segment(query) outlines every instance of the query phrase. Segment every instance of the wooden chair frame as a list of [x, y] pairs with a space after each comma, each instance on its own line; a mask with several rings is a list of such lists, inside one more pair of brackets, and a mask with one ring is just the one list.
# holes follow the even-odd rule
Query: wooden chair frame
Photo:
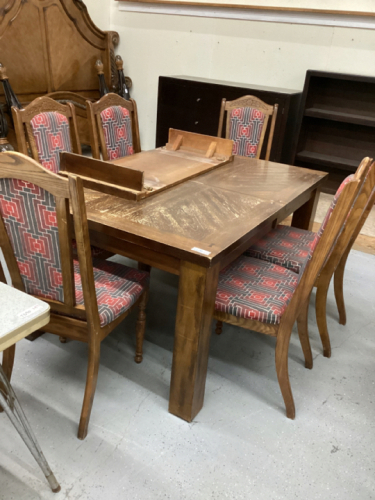
[[[86, 438], [98, 374], [100, 353], [100, 344], [115, 327], [136, 308], [140, 307], [136, 329], [137, 339], [137, 347], [136, 360], [140, 361], [142, 357], [142, 343], [145, 325], [145, 309], [147, 301], [148, 291], [147, 289], [130, 309], [105, 326], [101, 328], [97, 302], [89, 235], [82, 179], [70, 174], [68, 180], [45, 169], [33, 160], [19, 153], [8, 152], [0, 154], [0, 178], [13, 178], [32, 183], [49, 192], [55, 197], [63, 281], [64, 303], [40, 297], [51, 306], [50, 323], [41, 330], [76, 340], [87, 342], [89, 347], [88, 365], [85, 392], [78, 432], [78, 439]], [[0, 215], [0, 243], [14, 287], [24, 292], [25, 290], [17, 263], [2, 217]], [[72, 209], [84, 300], [84, 306], [76, 304], [71, 236], [72, 232], [71, 225], [70, 206]], [[3, 359], [5, 373], [10, 378], [14, 357], [14, 352], [5, 352]]]
[[[294, 294], [282, 316], [279, 324], [275, 325], [237, 317], [224, 312], [215, 310], [213, 317], [217, 320], [276, 337], [276, 348], [275, 359], [277, 376], [285, 405], [287, 418], [295, 419], [295, 407], [288, 374], [288, 350], [293, 324], [297, 321], [299, 335], [305, 359], [306, 368], [312, 368], [313, 362], [308, 333], [308, 308], [310, 295], [315, 282], [335, 242], [341, 231], [345, 237], [340, 236], [343, 245], [348, 244], [354, 227], [357, 225], [366, 203], [365, 196], [359, 194], [363, 185], [362, 173], [360, 168], [358, 168], [353, 180], [346, 185], [328, 222], [327, 226], [314, 251], [311, 259], [307, 264]], [[368, 177], [368, 185], [375, 185], [375, 170], [373, 167]], [[352, 209], [350, 221], [346, 220], [350, 209]]]
[[[323, 346], [323, 354], [326, 358], [331, 356], [331, 348], [328, 330], [326, 308], [329, 285], [334, 274], [334, 287], [336, 300], [339, 312], [340, 323], [344, 325], [346, 321], [345, 306], [343, 296], [343, 278], [346, 261], [353, 244], [369, 214], [375, 200], [375, 192], [371, 187], [371, 179], [365, 179], [372, 164], [373, 160], [369, 158], [364, 158], [358, 168], [358, 176], [364, 184], [360, 196], [365, 198], [365, 204], [358, 222], [357, 226], [353, 226], [350, 221], [358, 215], [352, 211], [349, 216], [344, 230], [337, 240], [332, 251], [324, 265], [314, 285], [317, 289], [315, 306], [317, 323]], [[347, 233], [350, 226], [352, 233], [348, 239]], [[344, 317], [345, 321], [342, 323]]]
[[343, 286], [344, 273], [347, 259], [352, 248], [355, 242], [375, 203], [375, 188], [370, 197], [367, 205], [356, 228], [346, 249], [342, 255], [340, 261], [335, 270], [334, 275], [334, 289], [335, 297], [339, 313], [339, 324], [346, 325], [346, 312], [344, 299]]
[[109, 93], [104, 96], [98, 101], [94, 103], [86, 101], [91, 144], [92, 154], [95, 159], [100, 159], [100, 153], [101, 151], [104, 162], [109, 160], [108, 154], [103, 131], [100, 114], [102, 111], [112, 106], [119, 106], [128, 110], [130, 114], [132, 130], [132, 136], [134, 153], [141, 152], [137, 107], [136, 102], [132, 99], [127, 100], [118, 95], [113, 93]]
[[23, 109], [12, 107], [12, 113], [16, 135], [18, 148], [19, 152], [27, 155], [30, 148], [32, 158], [39, 162], [39, 156], [36, 145], [30, 122], [37, 115], [44, 112], [57, 112], [65, 116], [68, 120], [71, 140], [73, 152], [77, 154], [82, 154], [81, 146], [78, 132], [76, 116], [74, 105], [70, 103], [62, 104], [55, 100], [46, 96], [36, 98], [36, 99]]
[[227, 114], [225, 133], [225, 137], [229, 139], [230, 125], [230, 111], [237, 108], [250, 107], [261, 111], [265, 116], [264, 122], [258, 147], [257, 152], [256, 159], [260, 158], [261, 153], [269, 119], [272, 115], [271, 123], [267, 145], [265, 160], [269, 160], [272, 144], [278, 109], [278, 104], [273, 105], [268, 105], [264, 102], [255, 96], [247, 95], [232, 101], [226, 101], [225, 97], [222, 100], [219, 119], [218, 133], [218, 137], [222, 137], [222, 133], [225, 111]]

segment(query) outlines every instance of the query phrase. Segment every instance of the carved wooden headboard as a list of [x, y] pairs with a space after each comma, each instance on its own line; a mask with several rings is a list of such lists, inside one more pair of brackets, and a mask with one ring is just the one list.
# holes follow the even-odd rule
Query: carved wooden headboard
[[[59, 91], [59, 98], [64, 98], [64, 92], [70, 91], [94, 99], [99, 98], [98, 81], [95, 65], [96, 59], [101, 59], [104, 65], [105, 77], [110, 90], [114, 91], [117, 85], [117, 76], [114, 58], [114, 46], [118, 45], [119, 35], [115, 32], [103, 32], [94, 25], [82, 0], [0, 0], [0, 61], [7, 69], [7, 74], [13, 88], [21, 103], [27, 103], [40, 96], [53, 92]], [[4, 102], [3, 91], [0, 87], [0, 101]]]

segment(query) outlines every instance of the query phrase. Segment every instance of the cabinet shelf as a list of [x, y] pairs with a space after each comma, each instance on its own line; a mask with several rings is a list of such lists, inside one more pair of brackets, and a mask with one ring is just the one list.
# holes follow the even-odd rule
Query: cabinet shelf
[[313, 107], [305, 109], [304, 114], [306, 116], [336, 121], [347, 123], [363, 125], [373, 127], [375, 127], [375, 116], [368, 116], [352, 112], [344, 111], [340, 111], [332, 109], [326, 109]]
[[297, 126], [297, 132], [293, 146], [293, 161], [295, 165], [326, 171], [329, 175], [326, 185], [323, 189], [331, 192], [337, 189], [343, 179], [350, 173], [354, 173], [363, 157], [375, 157], [375, 78], [352, 74], [344, 74], [312, 70], [307, 70]]
[[308, 151], [305, 150], [300, 152], [296, 155], [296, 159], [299, 161], [332, 167], [335, 168], [352, 172], [354, 172], [359, 165], [360, 160], [354, 160], [331, 155]]

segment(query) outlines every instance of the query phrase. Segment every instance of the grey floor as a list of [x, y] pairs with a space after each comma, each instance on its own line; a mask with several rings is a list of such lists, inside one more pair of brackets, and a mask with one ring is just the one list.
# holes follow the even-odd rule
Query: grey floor
[[86, 364], [86, 346], [75, 342], [61, 344], [56, 336], [46, 335], [34, 342], [21, 341], [17, 348], [13, 384], [49, 462], [62, 486], [62, 491], [56, 495], [51, 493], [39, 469], [4, 415], [0, 414], [0, 500], [23, 499], [111, 500], [124, 499], [255, 499], [259, 500], [296, 499], [354, 499], [365, 500], [375, 498], [374, 448], [375, 444], [375, 256], [352, 251], [348, 262], [345, 287], [349, 322], [345, 327], [338, 325], [332, 290], [328, 302], [328, 320], [333, 350], [331, 359], [324, 359], [314, 317], [313, 296], [309, 320], [314, 362], [313, 371], [304, 368], [297, 334], [293, 335], [290, 348], [290, 373], [297, 411], [296, 421], [286, 419], [274, 367], [274, 339], [226, 325], [223, 335], [212, 337], [204, 408], [191, 425], [167, 413], [178, 279], [153, 269], [144, 362], [137, 366], [132, 359], [134, 348], [134, 319], [129, 319], [103, 342], [99, 379], [88, 436], [83, 442], [75, 438], [83, 394]]

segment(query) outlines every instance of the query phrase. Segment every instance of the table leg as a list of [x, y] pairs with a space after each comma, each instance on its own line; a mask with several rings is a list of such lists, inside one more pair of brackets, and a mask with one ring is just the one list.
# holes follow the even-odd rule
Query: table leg
[[319, 201], [320, 189], [316, 189], [311, 193], [311, 197], [307, 202], [294, 212], [292, 220], [291, 226], [302, 229], [305, 229], [310, 231], [312, 230], [316, 212], [318, 201]]
[[192, 263], [182, 262], [180, 269], [180, 278], [173, 358], [169, 405], [169, 412], [187, 421], [191, 422], [201, 409], [203, 405], [209, 350], [209, 345], [211, 333], [211, 327], [219, 273], [219, 265], [209, 268], [204, 268]]

